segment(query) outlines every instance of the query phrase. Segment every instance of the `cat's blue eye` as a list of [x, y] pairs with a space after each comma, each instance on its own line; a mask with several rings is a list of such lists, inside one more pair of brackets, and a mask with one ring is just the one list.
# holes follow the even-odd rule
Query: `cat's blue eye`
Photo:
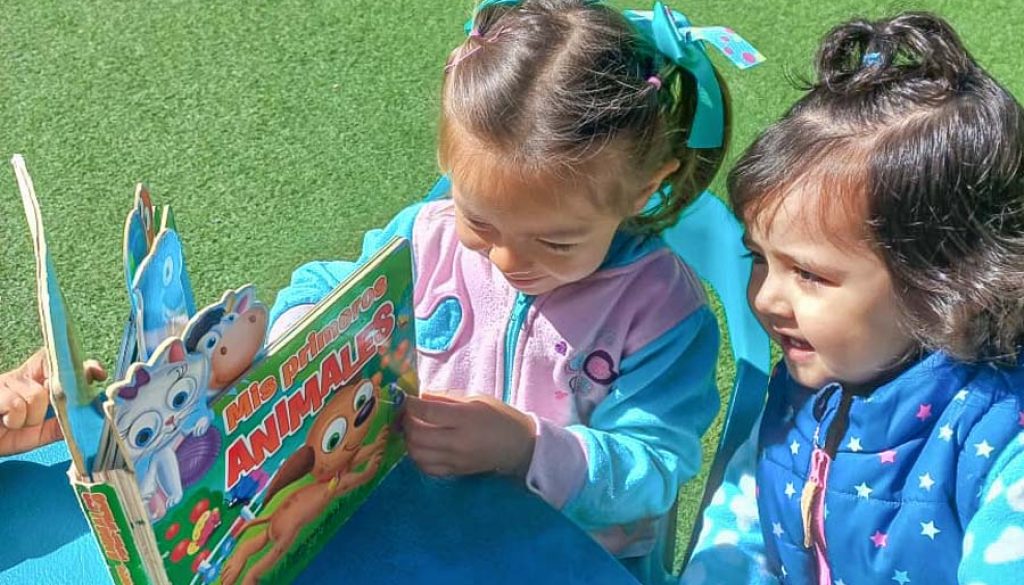
[[186, 391], [181, 391], [173, 396], [171, 404], [176, 409], [181, 408], [186, 402], [188, 398], [189, 393]]
[[135, 447], [144, 447], [149, 444], [152, 439], [154, 435], [154, 431], [148, 428], [144, 428], [137, 433], [135, 437]]

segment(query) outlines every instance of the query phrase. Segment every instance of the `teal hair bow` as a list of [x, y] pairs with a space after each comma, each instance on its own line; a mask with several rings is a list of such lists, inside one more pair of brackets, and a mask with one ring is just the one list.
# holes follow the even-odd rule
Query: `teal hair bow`
[[697, 82], [698, 99], [692, 127], [686, 144], [692, 148], [717, 148], [723, 145], [725, 134], [724, 124], [725, 116], [722, 91], [711, 63], [700, 42], [705, 42], [715, 47], [730, 61], [740, 69], [747, 69], [764, 61], [764, 57], [749, 43], [730, 29], [723, 27], [694, 27], [682, 13], [671, 10], [660, 2], [655, 2], [653, 11], [640, 11], [628, 10], [623, 13], [631, 23], [655, 45], [659, 53], [690, 72]]

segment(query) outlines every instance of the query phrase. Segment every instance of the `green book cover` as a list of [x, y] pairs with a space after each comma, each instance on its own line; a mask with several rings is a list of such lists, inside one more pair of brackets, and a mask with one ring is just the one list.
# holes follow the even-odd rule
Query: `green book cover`
[[262, 338], [268, 314], [250, 286], [226, 293], [221, 301], [198, 312], [181, 336], [166, 339], [147, 362], [131, 365], [124, 379], [108, 388], [107, 415], [134, 470], [167, 575], [172, 583], [279, 583], [291, 581], [351, 515], [405, 452], [403, 440], [394, 430], [406, 392], [417, 392], [412, 311], [412, 273], [409, 243], [396, 239], [324, 300], [270, 348], [263, 349]]

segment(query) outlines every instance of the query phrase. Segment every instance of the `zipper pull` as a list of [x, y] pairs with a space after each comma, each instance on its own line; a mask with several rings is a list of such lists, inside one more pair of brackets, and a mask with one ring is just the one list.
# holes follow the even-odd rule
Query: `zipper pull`
[[[804, 532], [804, 545], [807, 549], [812, 547], [814, 538], [817, 533], [816, 529], [813, 525], [816, 509], [824, 506], [820, 505], [832, 458], [826, 451], [815, 446], [811, 458], [811, 467], [809, 475], [801, 493], [801, 513]], [[823, 514], [823, 509], [819, 511]]]

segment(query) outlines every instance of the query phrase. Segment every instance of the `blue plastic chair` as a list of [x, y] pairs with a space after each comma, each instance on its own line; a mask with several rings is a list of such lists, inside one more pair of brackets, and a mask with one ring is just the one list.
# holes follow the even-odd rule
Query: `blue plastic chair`
[[[703, 192], [683, 213], [678, 223], [661, 234], [671, 248], [703, 279], [708, 282], [719, 298], [725, 313], [728, 334], [735, 365], [735, 381], [729, 398], [717, 449], [712, 460], [694, 527], [685, 552], [684, 563], [690, 559], [702, 527], [703, 512], [723, 479], [726, 467], [738, 447], [746, 440], [765, 403], [770, 362], [769, 338], [750, 309], [746, 295], [752, 261], [742, 243], [743, 228], [723, 202], [710, 192]], [[640, 575], [647, 584], [669, 583], [679, 580], [672, 572], [676, 545], [676, 509], [672, 511], [655, 554], [631, 564], [633, 572]], [[445, 197], [451, 188], [447, 177], [441, 177], [424, 198], [431, 201]]]
[[[712, 460], [692, 532], [683, 557], [685, 566], [692, 554], [702, 528], [703, 513], [723, 479], [726, 467], [738, 448], [748, 437], [765, 404], [770, 365], [770, 345], [768, 336], [755, 317], [747, 301], [747, 288], [752, 263], [742, 242], [743, 227], [724, 203], [710, 192], [704, 192], [684, 212], [679, 222], [661, 234], [669, 246], [709, 284], [718, 296], [725, 313], [728, 335], [735, 366], [734, 384], [728, 400], [718, 446]], [[671, 572], [676, 544], [676, 527], [673, 522], [666, 532], [663, 573], [658, 580], [653, 578], [649, 582], [674, 582], [679, 578]], [[677, 516], [674, 512], [670, 517], [674, 522]]]

